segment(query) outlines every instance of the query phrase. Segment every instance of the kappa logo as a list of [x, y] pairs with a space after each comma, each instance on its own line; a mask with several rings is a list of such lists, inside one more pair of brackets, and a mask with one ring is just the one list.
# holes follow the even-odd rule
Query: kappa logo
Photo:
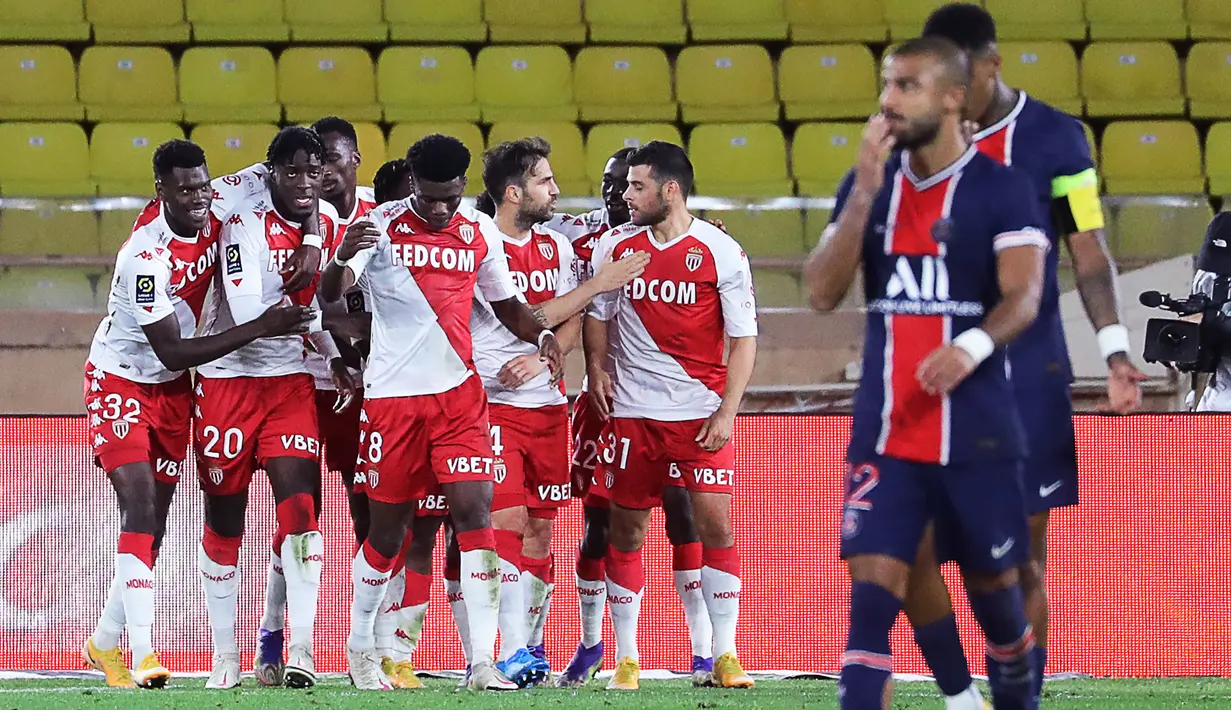
[[242, 217], [238, 214], [234, 214], [228, 221], [228, 224], [233, 225], [242, 225], [243, 223]]
[[473, 226], [466, 224], [462, 224], [458, 230], [458, 237], [467, 244], [470, 244], [474, 241], [475, 233]]
[[685, 267], [691, 272], [697, 271], [701, 266], [703, 262], [703, 250], [699, 247], [693, 247], [689, 249], [685, 259]]
[[103, 405], [98, 399], [93, 399], [87, 404], [87, 408], [89, 411], [96, 412], [102, 409]]
[[394, 232], [398, 234], [407, 234], [405, 235], [413, 234], [413, 230], [406, 224], [400, 221], [394, 228]]
[[103, 420], [99, 414], [95, 413], [96, 414], [92, 414], [90, 418], [91, 426], [96, 427], [101, 426]]
[[619, 259], [623, 259], [630, 256], [635, 253], [632, 248], [625, 248], [621, 254], [620, 253]]
[[539, 253], [541, 254], [543, 258], [549, 260], [553, 258], [555, 252], [554, 249], [554, 245], [548, 241], [540, 241], [537, 245]]
[[284, 236], [286, 232], [280, 223], [275, 222], [271, 226], [269, 230], [269, 236]]
[[367, 414], [366, 415], [366, 410], [361, 409], [360, 413], [360, 417], [359, 421], [362, 423], [366, 423], [370, 421]]
[[90, 390], [92, 392], [99, 392], [103, 390], [102, 386], [98, 380], [91, 381]]
[[104, 380], [106, 377], [106, 372], [99, 369], [95, 368], [89, 371], [88, 376], [94, 379], [100, 380]]
[[98, 447], [106, 443], [107, 443], [107, 439], [100, 433], [95, 435], [94, 442], [94, 446]]
[[112, 422], [112, 428], [115, 435], [120, 439], [124, 439], [128, 434], [130, 430], [129, 422], [122, 420], [117, 420]]

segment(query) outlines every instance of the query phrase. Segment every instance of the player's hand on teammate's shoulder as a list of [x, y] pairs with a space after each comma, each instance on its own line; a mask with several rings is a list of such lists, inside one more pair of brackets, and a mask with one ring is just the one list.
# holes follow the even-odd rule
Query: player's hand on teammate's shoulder
[[306, 306], [294, 305], [275, 305], [266, 310], [256, 319], [265, 337], [273, 337], [290, 334], [306, 334], [316, 314], [314, 310]]
[[1107, 382], [1107, 391], [1108, 395], [1107, 410], [1119, 414], [1128, 414], [1138, 409], [1142, 403], [1141, 383], [1147, 379], [1146, 375], [1138, 370], [1125, 354], [1121, 353], [1113, 356]]
[[600, 292], [608, 292], [620, 289], [644, 272], [651, 259], [650, 254], [641, 250], [617, 260], [609, 259], [601, 265], [592, 278]]
[[564, 377], [564, 355], [554, 334], [548, 330], [548, 334], [541, 338], [539, 347], [538, 356], [546, 365], [551, 372], [550, 387], [555, 385]]
[[602, 367], [590, 367], [587, 374], [588, 384], [588, 394], [590, 401], [601, 420], [605, 421], [610, 418], [614, 391], [614, 386], [610, 376]]
[[720, 218], [716, 218], [710, 219], [706, 218], [705, 221], [717, 228], [723, 232], [729, 234], [725, 228], [724, 222]]
[[350, 407], [353, 403], [357, 393], [358, 387], [343, 358], [337, 357], [330, 360], [330, 378], [337, 392], [337, 398], [332, 409], [336, 413], [340, 413]]
[[879, 113], [870, 118], [865, 126], [855, 168], [855, 188], [868, 196], [874, 196], [882, 189], [884, 178], [884, 166], [896, 142], [886, 118]]
[[723, 448], [729, 441], [732, 435], [736, 413], [719, 408], [703, 424], [695, 440], [699, 443], [702, 449], [709, 452], [716, 452]]
[[975, 370], [976, 364], [971, 355], [958, 346], [950, 344], [933, 350], [920, 364], [915, 376], [926, 393], [935, 396], [949, 394]]
[[336, 252], [337, 258], [344, 261], [352, 258], [363, 250], [375, 246], [380, 236], [380, 232], [370, 220], [362, 219], [349, 225], [345, 232], [341, 243], [338, 247]]
[[544, 370], [547, 365], [546, 361], [536, 353], [517, 356], [505, 364], [498, 373], [498, 379], [503, 386], [510, 389], [516, 389], [537, 376]]

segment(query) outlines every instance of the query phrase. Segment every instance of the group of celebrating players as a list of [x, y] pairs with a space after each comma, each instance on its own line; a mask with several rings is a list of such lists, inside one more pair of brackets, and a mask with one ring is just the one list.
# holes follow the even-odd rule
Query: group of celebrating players
[[[161, 687], [171, 678], [152, 646], [153, 570], [191, 433], [206, 516], [198, 557], [215, 653], [207, 688], [235, 688], [242, 680], [235, 626], [240, 549], [249, 484], [264, 469], [277, 506], [254, 670], [260, 683], [300, 688], [315, 684], [312, 642], [322, 568], [320, 455], [346, 486], [356, 540], [348, 660], [350, 679], [358, 689], [420, 688], [411, 660], [426, 612], [436, 534], [446, 526], [445, 588], [468, 664], [466, 687], [507, 690], [549, 681], [542, 639], [554, 589], [553, 520], [575, 495], [584, 499], [585, 528], [575, 566], [583, 638], [557, 685], [583, 685], [602, 666], [602, 617], [609, 606], [618, 648], [611, 690], [639, 687], [637, 628], [645, 579], [640, 553], [652, 507], [664, 507], [677, 587], [690, 631], [695, 684], [749, 688], [735, 645], [741, 581], [729, 512], [735, 469], [730, 433], [755, 360], [757, 323], [748, 259], [730, 235], [686, 211], [693, 169], [681, 147], [657, 141], [613, 154], [602, 177], [603, 208], [580, 216], [559, 214], [546, 141], [529, 138], [496, 145], [484, 154], [484, 192], [476, 209], [462, 205], [471, 155], [454, 137], [430, 135], [376, 172], [374, 189], [356, 185], [359, 147], [351, 124], [334, 117], [278, 133], [264, 163], [211, 181], [201, 149], [188, 141], [166, 142], [153, 156], [157, 197], [143, 210], [118, 257], [109, 305], [86, 364], [85, 395], [93, 452], [115, 488], [122, 519], [113, 584], [83, 657], [115, 686]], [[840, 187], [831, 222], [803, 269], [814, 308], [835, 309], [862, 269], [868, 318], [841, 533], [852, 584], [849, 635], [839, 686], [842, 708], [888, 708], [891, 695], [890, 629], [903, 609], [951, 710], [985, 709], [963, 652], [940, 563], [960, 564], [972, 609], [985, 634], [992, 704], [999, 709], [1037, 708], [1046, 656], [1047, 607], [1044, 574], [1048, 510], [1077, 502], [1076, 458], [1069, 392], [1071, 373], [1058, 310], [1057, 247], [1062, 237], [1072, 255], [1079, 289], [1108, 363], [1110, 408], [1125, 413], [1139, 405], [1141, 376], [1128, 359], [1127, 331], [1118, 321], [1114, 266], [1105, 250], [1094, 166], [1079, 123], [1001, 82], [993, 19], [977, 5], [951, 4], [933, 13], [921, 38], [901, 43], [884, 60], [881, 112], [868, 122], [857, 163]], [[583, 347], [589, 388], [574, 404], [571, 425], [562, 385], [563, 356]], [[126, 667], [118, 640], [127, 628], [133, 667]]]

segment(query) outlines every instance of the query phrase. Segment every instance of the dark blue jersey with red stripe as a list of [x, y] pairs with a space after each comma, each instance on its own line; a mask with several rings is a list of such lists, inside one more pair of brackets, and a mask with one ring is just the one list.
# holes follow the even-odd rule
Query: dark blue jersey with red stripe
[[[1047, 248], [1034, 190], [1027, 178], [970, 148], [956, 163], [927, 179], [918, 179], [910, 169], [907, 153], [896, 153], [886, 162], [884, 186], [874, 202], [864, 237], [862, 257], [867, 314], [862, 376], [854, 406], [854, 426], [848, 456], [854, 463], [879, 455], [919, 462], [943, 464], [1024, 456], [1023, 434], [1007, 373], [1004, 351], [996, 351], [947, 397], [924, 393], [915, 376], [924, 358], [964, 331], [979, 326], [1000, 299], [996, 253], [1003, 248], [1028, 245]], [[831, 230], [843, 208], [854, 179], [849, 174], [839, 189]]]
[[[1065, 197], [1074, 184], [1073, 178], [1085, 174], [1094, 182], [1096, 198], [1097, 186], [1093, 160], [1080, 121], [1021, 92], [1016, 107], [1003, 119], [974, 136], [979, 151], [1023, 173], [1030, 181], [1035, 189], [1045, 230], [1052, 246], [1046, 259], [1044, 288], [1038, 317], [1008, 348], [1014, 384], [1019, 391], [1031, 391], [1051, 380], [1060, 380], [1066, 385], [1072, 381], [1072, 372], [1059, 308], [1058, 261], [1061, 235], [1053, 219], [1051, 205], [1055, 199]], [[1078, 180], [1077, 185], [1089, 186]]]

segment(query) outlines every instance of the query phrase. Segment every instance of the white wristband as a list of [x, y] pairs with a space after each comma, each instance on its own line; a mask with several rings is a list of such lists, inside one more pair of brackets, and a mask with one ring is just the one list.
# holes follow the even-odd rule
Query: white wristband
[[320, 235], [310, 234], [304, 234], [302, 238], [302, 245], [314, 247], [320, 249], [323, 244], [323, 239]]
[[320, 333], [323, 329], [323, 314], [318, 312], [314, 319], [311, 322], [309, 326], [308, 333]]
[[951, 341], [953, 345], [963, 350], [970, 355], [977, 365], [991, 356], [995, 349], [994, 341], [983, 329], [973, 328], [963, 332]]
[[554, 338], [554, 333], [550, 330], [544, 330], [539, 333], [537, 343], [539, 348], [543, 346], [544, 339], [550, 336]]
[[340, 267], [346, 267], [349, 260], [341, 259], [339, 255], [335, 253], [334, 257], [331, 261]]
[[1097, 334], [1097, 342], [1104, 361], [1117, 353], [1128, 353], [1131, 349], [1128, 330], [1123, 324], [1113, 324], [1100, 329]]

